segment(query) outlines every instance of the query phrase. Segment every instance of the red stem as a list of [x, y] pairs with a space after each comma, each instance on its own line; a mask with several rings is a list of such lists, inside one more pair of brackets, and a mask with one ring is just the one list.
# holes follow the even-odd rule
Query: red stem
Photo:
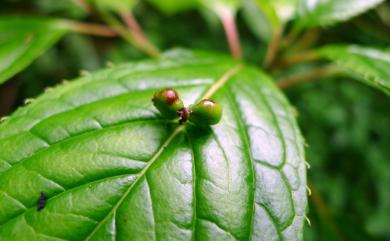
[[121, 12], [120, 15], [123, 20], [126, 24], [130, 30], [131, 30], [137, 35], [141, 38], [146, 41], [146, 37], [142, 29], [135, 18], [131, 12]]
[[236, 58], [241, 60], [242, 56], [239, 37], [235, 21], [235, 16], [234, 12], [226, 8], [220, 8], [217, 12], [222, 22], [228, 42], [229, 46], [232, 56]]

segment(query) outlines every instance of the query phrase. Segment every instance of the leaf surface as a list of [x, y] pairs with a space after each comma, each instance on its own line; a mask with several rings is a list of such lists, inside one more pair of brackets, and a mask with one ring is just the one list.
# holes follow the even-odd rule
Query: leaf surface
[[67, 31], [61, 22], [56, 20], [25, 17], [0, 17], [0, 84], [4, 82], [11, 77], [29, 65], [34, 60], [59, 40], [62, 35]]
[[298, 8], [297, 24], [302, 27], [311, 27], [328, 25], [342, 21], [345, 21], [366, 11], [367, 11], [384, 1], [382, 0], [300, 0]]
[[[27, 106], [19, 109], [0, 126], [0, 240], [268, 240], [301, 240], [306, 206], [306, 181], [303, 142], [289, 103], [266, 75], [251, 67], [217, 54], [186, 52], [178, 55], [171, 52], [164, 55], [161, 59], [121, 65], [93, 73], [61, 86], [41, 96]], [[209, 129], [199, 129], [191, 125], [179, 126], [176, 122], [163, 119], [152, 104], [151, 97], [156, 90], [168, 87], [176, 89], [187, 106], [207, 96], [223, 105], [224, 112], [221, 122]], [[35, 206], [41, 191], [49, 197], [45, 206], [39, 213]]]
[[322, 48], [318, 52], [321, 56], [325, 57], [344, 68], [348, 74], [356, 77], [363, 82], [385, 92], [386, 94], [390, 95], [390, 51], [385, 49], [379, 49], [370, 47], [366, 47], [354, 45], [334, 45]]

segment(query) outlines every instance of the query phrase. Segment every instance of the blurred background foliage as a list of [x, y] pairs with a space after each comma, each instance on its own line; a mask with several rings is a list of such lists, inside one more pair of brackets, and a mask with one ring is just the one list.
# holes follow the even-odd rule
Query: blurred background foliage
[[[297, 110], [299, 123], [308, 145], [306, 157], [311, 166], [308, 172], [308, 178], [312, 192], [308, 215], [312, 226], [305, 225], [305, 241], [350, 240], [390, 240], [390, 99], [384, 93], [344, 77], [334, 77], [305, 82], [284, 90], [286, 94]], [[110, 38], [92, 37], [73, 33], [67, 35], [56, 45], [36, 60], [27, 68], [0, 87], [0, 116], [8, 115], [28, 98], [33, 98], [43, 92], [45, 88], [78, 76], [81, 70], [93, 70], [102, 68], [108, 63], [117, 63], [146, 58], [144, 54], [120, 38]], [[134, 13], [150, 40], [162, 50], [178, 47], [229, 52], [222, 26], [215, 16], [194, 10], [188, 5], [179, 6], [181, 11], [177, 13], [157, 9], [150, 3], [158, 0], [140, 1], [134, 9]], [[386, 47], [390, 45], [390, 4], [388, 0], [377, 8], [347, 22], [331, 27], [310, 30], [306, 35], [305, 46], [295, 46], [302, 49], [331, 42], [336, 43], [352, 42], [364, 45], [372, 45]], [[20, 14], [54, 16], [85, 21], [102, 22], [97, 16], [87, 14], [70, 0], [1, 0], [0, 14]], [[237, 22], [245, 60], [256, 65], [263, 59], [266, 51], [266, 43], [250, 27], [244, 19], [243, 11], [238, 11]], [[293, 67], [272, 72], [275, 79], [297, 70], [308, 68], [308, 64], [301, 64]]]

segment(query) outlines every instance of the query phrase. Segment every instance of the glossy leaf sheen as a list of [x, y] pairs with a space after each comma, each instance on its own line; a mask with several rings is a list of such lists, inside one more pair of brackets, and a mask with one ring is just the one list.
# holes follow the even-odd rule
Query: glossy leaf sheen
[[[301, 240], [306, 204], [306, 183], [303, 142], [288, 102], [268, 77], [254, 68], [244, 66], [229, 58], [212, 54], [186, 52], [178, 56], [169, 53], [160, 59], [121, 65], [94, 73], [58, 87], [43, 95], [27, 106], [19, 109], [0, 127], [0, 240], [215, 240]], [[225, 108], [222, 121], [209, 129], [200, 130], [190, 126], [179, 126], [174, 122], [162, 118], [152, 104], [151, 97], [156, 90], [168, 87], [175, 88], [188, 106], [204, 97], [211, 97]], [[35, 207], [41, 191], [49, 197], [44, 208], [38, 212]]]
[[302, 27], [311, 27], [328, 25], [342, 21], [345, 21], [366, 11], [374, 7], [384, 0], [300, 0], [297, 12], [298, 12], [297, 21], [298, 25]]
[[60, 22], [53, 20], [47, 19], [15, 17], [0, 17], [0, 84], [4, 82], [9, 78], [25, 68], [34, 60], [55, 43], [56, 43], [66, 30], [59, 27]]
[[339, 46], [331, 46], [325, 47], [319, 50], [319, 54], [333, 61], [346, 69], [348, 74], [349, 73], [360, 78], [363, 82], [381, 90], [390, 96], [390, 50], [385, 50], [372, 48], [352, 45], [346, 46]]

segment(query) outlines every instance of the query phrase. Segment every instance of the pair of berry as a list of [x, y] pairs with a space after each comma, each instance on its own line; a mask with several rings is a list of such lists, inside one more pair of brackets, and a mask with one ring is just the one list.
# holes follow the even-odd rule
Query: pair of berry
[[220, 121], [222, 114], [222, 107], [217, 103], [209, 99], [203, 99], [196, 104], [188, 107], [184, 107], [183, 101], [179, 97], [179, 96], [175, 90], [169, 88], [156, 92], [153, 96], [152, 101], [154, 105], [161, 113], [164, 117], [169, 118], [175, 118], [179, 117], [179, 123], [182, 124], [188, 121], [198, 126], [205, 127], [216, 124]]

